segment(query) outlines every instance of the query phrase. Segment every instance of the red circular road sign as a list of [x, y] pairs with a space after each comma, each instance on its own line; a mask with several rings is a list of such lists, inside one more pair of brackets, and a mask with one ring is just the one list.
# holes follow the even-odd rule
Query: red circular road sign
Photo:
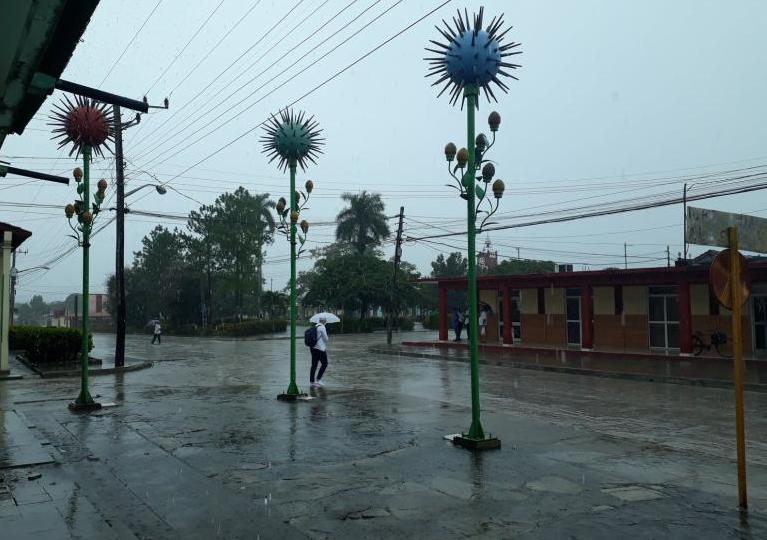
[[748, 266], [747, 261], [743, 255], [738, 253], [740, 272], [740, 276], [733, 276], [730, 263], [730, 249], [725, 249], [718, 254], [712, 263], [709, 272], [709, 281], [712, 292], [719, 303], [728, 309], [732, 309], [733, 304], [732, 300], [731, 279], [738, 279], [738, 286], [740, 293], [741, 306], [747, 301], [750, 294], [750, 283], [748, 277]]

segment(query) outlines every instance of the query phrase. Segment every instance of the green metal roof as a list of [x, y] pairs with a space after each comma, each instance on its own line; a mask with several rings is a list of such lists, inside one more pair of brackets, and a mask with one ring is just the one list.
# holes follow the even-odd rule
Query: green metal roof
[[21, 134], [52, 90], [55, 82], [60, 76], [68, 63], [100, 0], [15, 0], [2, 3], [0, 10], [0, 148], [9, 133]]

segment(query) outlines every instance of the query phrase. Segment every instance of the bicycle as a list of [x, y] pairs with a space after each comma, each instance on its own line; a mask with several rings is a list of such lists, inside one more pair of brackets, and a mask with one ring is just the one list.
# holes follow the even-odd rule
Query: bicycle
[[731, 357], [731, 354], [727, 353], [722, 350], [724, 345], [728, 343], [727, 335], [717, 330], [710, 334], [710, 342], [707, 344], [704, 340], [703, 332], [695, 332], [692, 337], [693, 347], [693, 354], [697, 356], [701, 355], [704, 350], [709, 351], [713, 349], [722, 357]]

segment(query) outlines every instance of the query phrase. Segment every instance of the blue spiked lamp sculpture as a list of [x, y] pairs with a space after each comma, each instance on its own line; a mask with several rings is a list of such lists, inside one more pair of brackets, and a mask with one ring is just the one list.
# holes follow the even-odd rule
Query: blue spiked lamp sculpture
[[[290, 382], [286, 393], [278, 395], [278, 400], [293, 401], [306, 394], [301, 393], [296, 384], [296, 329], [297, 307], [296, 274], [296, 259], [302, 253], [309, 227], [308, 221], [300, 219], [302, 211], [306, 210], [308, 201], [314, 186], [312, 181], [308, 180], [303, 191], [296, 191], [296, 173], [299, 165], [304, 172], [309, 162], [316, 164], [316, 159], [324, 142], [318, 122], [301, 112], [297, 114], [287, 109], [280, 112], [279, 117], [271, 116], [265, 126], [265, 133], [261, 140], [270, 163], [278, 159], [278, 167], [283, 171], [290, 170], [290, 182], [289, 203], [282, 197], [278, 200], [275, 206], [279, 219], [278, 231], [285, 235], [290, 244], [290, 262], [291, 266], [290, 291]], [[297, 226], [302, 230], [299, 234]]]
[[[437, 28], [445, 42], [429, 40], [436, 48], [429, 46], [426, 50], [437, 55], [426, 59], [430, 65], [427, 77], [437, 77], [432, 86], [442, 86], [438, 96], [448, 92], [450, 103], [455, 106], [460, 100], [462, 109], [465, 100], [467, 120], [467, 147], [458, 149], [454, 143], [448, 143], [444, 150], [449, 173], [456, 183], [450, 184], [467, 203], [468, 271], [468, 292], [470, 327], [470, 357], [472, 421], [468, 432], [451, 438], [454, 443], [474, 450], [500, 448], [500, 440], [484, 432], [480, 419], [478, 357], [478, 302], [476, 280], [476, 256], [475, 239], [485, 226], [492, 224], [491, 217], [497, 211], [505, 189], [504, 181], [495, 178], [495, 166], [485, 158], [493, 144], [502, 119], [497, 112], [492, 112], [488, 119], [492, 141], [484, 134], [475, 135], [475, 112], [479, 106], [479, 93], [481, 88], [488, 100], [498, 102], [493, 87], [507, 93], [509, 88], [501, 79], [508, 78], [517, 79], [510, 73], [521, 66], [508, 61], [509, 57], [520, 54], [518, 42], [503, 43], [510, 28], [503, 30], [503, 15], [494, 18], [484, 27], [484, 8], [480, 9], [471, 19], [467, 11], [458, 12], [451, 25], [443, 20], [444, 28]], [[478, 215], [482, 218], [478, 227]], [[488, 196], [492, 190], [493, 198]]]

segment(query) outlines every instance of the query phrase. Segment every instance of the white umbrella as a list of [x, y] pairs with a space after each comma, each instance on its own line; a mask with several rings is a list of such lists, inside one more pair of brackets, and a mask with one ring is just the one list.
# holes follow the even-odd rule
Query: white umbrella
[[328, 324], [340, 322], [340, 318], [336, 315], [332, 313], [327, 312], [323, 312], [314, 315], [310, 318], [310, 322], [315, 323], [319, 323], [321, 319], [324, 319]]

